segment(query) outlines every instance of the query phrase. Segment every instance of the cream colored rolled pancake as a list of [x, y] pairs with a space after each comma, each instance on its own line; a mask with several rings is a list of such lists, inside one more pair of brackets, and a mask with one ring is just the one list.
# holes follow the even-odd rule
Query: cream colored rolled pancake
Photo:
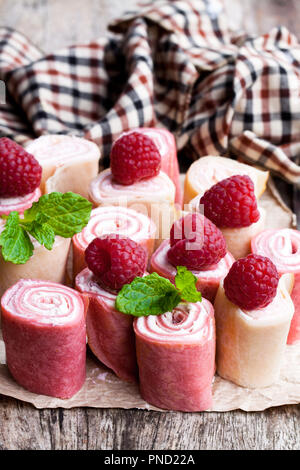
[[294, 310], [294, 306], [286, 287], [290, 280], [285, 275], [280, 278], [276, 296], [266, 308], [246, 312], [242, 310], [227, 299], [222, 282], [218, 290], [214, 305], [215, 311], [217, 338], [217, 373], [222, 377], [244, 387], [252, 388], [267, 387], [278, 380], [290, 325]]
[[86, 139], [74, 136], [58, 135], [43, 135], [30, 143], [26, 148], [29, 153], [33, 154], [42, 167], [42, 174], [41, 189], [43, 193], [49, 193], [54, 191], [65, 192], [71, 191], [88, 198], [88, 186], [91, 180], [97, 175], [99, 168], [100, 151], [96, 144]]
[[205, 156], [194, 162], [190, 167], [186, 175], [184, 185], [184, 204], [188, 204], [195, 197], [200, 194], [201, 196], [212, 186], [222, 180], [235, 175], [248, 175], [252, 180], [254, 184], [256, 197], [259, 198], [265, 189], [269, 173], [258, 169], [252, 166], [225, 157], [217, 156]]
[[[265, 209], [259, 206], [260, 217], [258, 221], [254, 223], [247, 227], [235, 228], [225, 228], [219, 227], [223, 234], [226, 241], [228, 251], [232, 254], [235, 259], [238, 259], [247, 256], [251, 251], [251, 240], [258, 234], [265, 229], [266, 217], [266, 213]], [[198, 195], [188, 203], [187, 208], [190, 212], [194, 212], [199, 210], [201, 195]]]
[[163, 239], [169, 238], [171, 226], [179, 214], [175, 210], [175, 186], [171, 179], [162, 171], [155, 177], [143, 180], [130, 185], [122, 185], [114, 181], [110, 169], [106, 169], [91, 181], [89, 189], [89, 198], [95, 206], [106, 206], [110, 205], [128, 207], [146, 215], [152, 219], [156, 225], [158, 233], [157, 247]]
[[266, 210], [259, 206], [260, 217], [258, 221], [254, 223], [247, 227], [235, 228], [220, 228], [225, 238], [228, 251], [233, 255], [235, 259], [243, 258], [244, 257], [251, 253], [251, 242], [252, 238], [262, 231], [265, 227], [266, 215]]
[[14, 264], [10, 262], [6, 262], [0, 253], [0, 298], [6, 290], [21, 279], [37, 279], [59, 283], [64, 283], [65, 279], [67, 261], [71, 239], [68, 239], [56, 236], [52, 250], [48, 250], [44, 247], [34, 240], [32, 240], [34, 245], [34, 252], [31, 258], [24, 264]]

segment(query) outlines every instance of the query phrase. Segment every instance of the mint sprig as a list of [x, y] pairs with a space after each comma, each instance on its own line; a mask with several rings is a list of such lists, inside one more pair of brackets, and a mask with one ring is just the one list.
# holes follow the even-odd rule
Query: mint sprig
[[175, 277], [175, 284], [177, 288], [181, 294], [181, 298], [189, 302], [197, 302], [202, 300], [201, 293], [197, 291], [196, 286], [197, 281], [197, 277], [190, 271], [184, 266], [177, 266], [177, 273]]
[[38, 201], [33, 203], [32, 207], [24, 211], [24, 215], [21, 219], [18, 212], [12, 211], [6, 219], [6, 223], [4, 229], [0, 235], [0, 244], [2, 251], [2, 255], [5, 261], [9, 261], [15, 264], [22, 264], [26, 263], [33, 253], [34, 248], [29, 236], [30, 235], [49, 250], [52, 250], [56, 234], [67, 239], [78, 233], [86, 226], [89, 220], [92, 207], [92, 203], [76, 193], [69, 192], [65, 193], [54, 192], [40, 197]]
[[14, 260], [13, 262], [16, 264], [23, 264], [32, 256], [34, 248], [32, 243], [27, 232], [19, 225], [20, 221], [18, 212], [12, 211], [8, 217], [5, 227], [0, 236], [0, 244], [2, 247], [2, 255], [5, 261], [9, 261]]
[[177, 273], [175, 277], [175, 286], [167, 279], [158, 275], [157, 273], [153, 273], [144, 277], [136, 277], [131, 284], [124, 285], [117, 296], [115, 304], [117, 310], [125, 314], [129, 314], [138, 317], [152, 315], [159, 315], [168, 311], [172, 311], [181, 301], [192, 302], [197, 302], [202, 300], [201, 293], [197, 291], [196, 286], [197, 278], [185, 267], [177, 267]]

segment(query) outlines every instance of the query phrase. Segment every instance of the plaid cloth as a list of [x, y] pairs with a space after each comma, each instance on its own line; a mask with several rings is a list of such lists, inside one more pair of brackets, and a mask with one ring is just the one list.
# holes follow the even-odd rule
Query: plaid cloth
[[195, 159], [205, 155], [226, 155], [260, 165], [272, 170], [292, 182], [300, 182], [300, 169], [296, 162], [300, 155], [300, 47], [295, 37], [284, 27], [274, 28], [267, 34], [256, 38], [235, 34], [229, 29], [219, 1], [200, 0], [170, 1], [150, 1], [137, 12], [127, 13], [122, 19], [111, 23], [107, 37], [82, 45], [75, 45], [46, 56], [21, 34], [11, 29], [0, 28], [0, 78], [6, 83], [7, 103], [0, 106], [0, 133], [23, 144], [41, 134], [54, 133], [74, 134], [95, 141], [100, 147], [104, 157], [108, 157], [112, 143], [122, 132], [135, 127], [157, 126], [167, 128], [175, 135], [178, 147], [186, 157]]

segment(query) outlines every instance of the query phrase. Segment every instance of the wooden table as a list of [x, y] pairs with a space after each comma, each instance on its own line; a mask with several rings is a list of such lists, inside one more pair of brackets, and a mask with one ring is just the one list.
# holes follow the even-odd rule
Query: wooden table
[[[246, 449], [283, 449], [288, 450], [300, 448], [299, 407], [295, 405], [272, 408], [262, 412], [245, 413], [239, 410], [225, 413], [181, 413], [175, 412], [163, 413], [137, 410], [99, 409], [86, 408], [69, 410], [55, 409], [38, 410], [28, 404], [0, 395], [0, 449], [103, 449], [108, 450], [127, 449], [172, 449], [179, 450], [212, 449], [233, 450]], [[87, 41], [104, 34], [106, 26], [109, 20], [119, 15], [124, 9], [135, 5], [135, 0], [38, 0], [0, 0], [0, 16], [2, 24], [13, 27], [26, 34], [46, 52], [75, 43]], [[266, 32], [273, 26], [283, 24], [297, 35], [300, 16], [300, 1], [294, 0], [225, 0], [225, 5], [229, 13], [231, 27], [245, 29], [254, 34]], [[293, 197], [291, 188], [279, 181], [283, 197], [290, 203]]]

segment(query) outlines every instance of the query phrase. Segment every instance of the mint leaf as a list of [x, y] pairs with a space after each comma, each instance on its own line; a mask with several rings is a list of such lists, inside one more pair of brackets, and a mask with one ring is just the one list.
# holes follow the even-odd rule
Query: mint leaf
[[202, 300], [202, 296], [200, 292], [196, 288], [197, 279], [195, 275], [184, 266], [177, 266], [177, 273], [175, 277], [175, 284], [177, 288], [180, 292], [182, 299], [188, 302], [197, 302]]
[[70, 192], [64, 193], [55, 192], [41, 196], [38, 202], [33, 203], [32, 207], [24, 212], [24, 225], [29, 224], [34, 220], [41, 226], [47, 225], [47, 226], [52, 228], [55, 234], [66, 238], [70, 238], [75, 234], [80, 232], [87, 224], [89, 220], [92, 207], [91, 203], [80, 195]]
[[27, 227], [27, 230], [33, 238], [34, 237], [41, 245], [45, 246], [46, 249], [51, 250], [55, 241], [55, 233], [51, 226], [46, 223], [42, 224], [39, 223], [35, 221], [31, 223], [31, 225]]
[[158, 275], [157, 273], [153, 273], [144, 277], [136, 277], [131, 284], [125, 284], [117, 296], [115, 305], [117, 310], [123, 313], [138, 316], [159, 315], [168, 311], [172, 311], [181, 301], [192, 302], [197, 302], [202, 300], [201, 293], [197, 291], [196, 287], [197, 277], [185, 267], [178, 266], [175, 278], [176, 287], [167, 279]]
[[14, 211], [10, 213], [10, 214], [5, 225], [4, 229], [1, 233], [0, 238], [0, 245], [2, 248], [2, 255], [5, 261], [11, 262], [15, 264], [24, 264], [32, 256], [33, 252], [33, 245], [26, 231], [19, 225], [19, 221], [20, 221], [18, 212]]
[[123, 286], [116, 299], [116, 308], [123, 313], [139, 317], [139, 316], [158, 315], [172, 310], [180, 303], [181, 299], [180, 295], [174, 285], [168, 280], [160, 276], [156, 273], [153, 273], [142, 278], [140, 277], [135, 278], [132, 283]]
[[54, 192], [41, 196], [37, 202], [34, 202], [30, 209], [25, 210], [23, 218], [20, 218], [18, 212], [13, 212], [5, 219], [7, 220], [3, 231], [0, 237], [0, 245], [2, 249], [3, 258], [16, 264], [23, 264], [32, 256], [34, 247], [30, 239], [29, 234], [37, 240], [42, 245], [51, 250], [55, 241], [56, 235], [66, 238], [70, 238], [81, 231], [87, 224], [89, 220], [92, 207], [92, 203], [79, 195], [71, 192], [65, 193]]

